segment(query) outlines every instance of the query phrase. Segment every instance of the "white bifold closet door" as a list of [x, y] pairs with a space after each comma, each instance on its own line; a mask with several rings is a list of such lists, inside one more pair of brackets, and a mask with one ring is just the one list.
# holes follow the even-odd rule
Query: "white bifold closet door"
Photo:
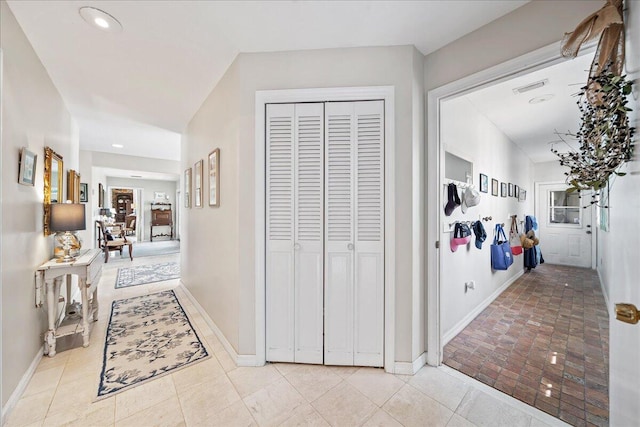
[[325, 288], [324, 364], [332, 365], [383, 366], [384, 324], [384, 101], [363, 101], [359, 102], [334, 102], [325, 104]]
[[266, 231], [267, 235], [266, 256], [266, 327], [267, 360], [274, 361], [323, 364], [323, 301], [324, 177], [324, 103], [309, 103], [305, 104], [267, 104], [266, 117], [267, 148]]

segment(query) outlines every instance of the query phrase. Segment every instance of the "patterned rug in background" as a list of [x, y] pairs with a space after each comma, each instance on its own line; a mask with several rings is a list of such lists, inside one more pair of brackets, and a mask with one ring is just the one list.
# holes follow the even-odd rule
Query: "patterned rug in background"
[[107, 331], [97, 399], [102, 399], [157, 378], [208, 358], [209, 354], [191, 324], [184, 310], [180, 304], [173, 290], [169, 290], [148, 295], [119, 300], [112, 302], [111, 315]]
[[119, 267], [115, 287], [116, 289], [140, 285], [143, 284], [169, 280], [180, 277], [180, 267], [178, 262], [161, 263], [124, 268]]

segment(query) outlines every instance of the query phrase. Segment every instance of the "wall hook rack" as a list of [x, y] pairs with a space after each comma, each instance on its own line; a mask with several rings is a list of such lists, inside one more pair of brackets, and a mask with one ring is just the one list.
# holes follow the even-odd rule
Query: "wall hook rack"
[[482, 221], [486, 221], [485, 222], [493, 220], [492, 219], [492, 217], [490, 216], [486, 216], [488, 217], [482, 217]]

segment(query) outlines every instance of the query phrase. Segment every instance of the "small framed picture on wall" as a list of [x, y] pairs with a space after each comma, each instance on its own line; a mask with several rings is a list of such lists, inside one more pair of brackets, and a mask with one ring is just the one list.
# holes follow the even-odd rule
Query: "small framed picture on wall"
[[220, 164], [219, 166], [220, 158], [220, 150], [221, 149], [217, 148], [210, 153], [208, 159], [209, 188], [209, 206], [218, 207], [220, 202], [219, 200], [220, 184], [220, 178], [219, 174]]
[[510, 197], [514, 197], [514, 185], [511, 183], [509, 183], [508, 186], [508, 196]]
[[520, 191], [520, 189], [518, 185], [514, 185], [514, 197], [515, 197], [519, 199]]
[[518, 200], [521, 201], [526, 201], [526, 191], [524, 190], [520, 190], [519, 196]]
[[80, 202], [88, 202], [88, 183], [80, 183]]
[[501, 185], [501, 197], [507, 197], [507, 183], [502, 182]]
[[202, 207], [202, 190], [203, 174], [202, 176], [203, 168], [203, 160], [201, 159], [194, 164], [194, 207], [198, 208]]
[[29, 150], [25, 147], [23, 147], [20, 152], [19, 167], [19, 177], [18, 182], [23, 185], [34, 186], [36, 173], [37, 155]]
[[480, 173], [480, 191], [486, 193], [488, 193], [488, 176], [484, 174]]
[[185, 170], [184, 175], [184, 204], [185, 208], [190, 208], [191, 206], [191, 197], [192, 175], [192, 170], [193, 169], [189, 168]]
[[492, 179], [491, 181], [492, 185], [492, 189], [491, 194], [494, 196], [498, 196], [498, 188], [499, 188], [497, 179]]

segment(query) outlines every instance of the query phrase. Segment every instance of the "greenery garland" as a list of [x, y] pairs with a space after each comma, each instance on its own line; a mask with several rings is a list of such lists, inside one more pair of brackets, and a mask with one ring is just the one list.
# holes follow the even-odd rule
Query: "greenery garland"
[[565, 172], [567, 183], [571, 186], [566, 192], [572, 192], [593, 189], [595, 193], [591, 203], [597, 203], [600, 190], [606, 187], [609, 179], [612, 175], [625, 176], [619, 169], [622, 165], [631, 160], [634, 146], [633, 137], [636, 129], [630, 126], [627, 112], [632, 111], [628, 106], [627, 96], [632, 92], [632, 82], [627, 80], [625, 75], [619, 76], [607, 70], [591, 79], [586, 86], [582, 87], [578, 95], [579, 99], [577, 103], [581, 114], [581, 125], [578, 133], [565, 135], [578, 140], [579, 149], [561, 153], [553, 147], [551, 151], [559, 157], [560, 165], [569, 167], [569, 172]]

